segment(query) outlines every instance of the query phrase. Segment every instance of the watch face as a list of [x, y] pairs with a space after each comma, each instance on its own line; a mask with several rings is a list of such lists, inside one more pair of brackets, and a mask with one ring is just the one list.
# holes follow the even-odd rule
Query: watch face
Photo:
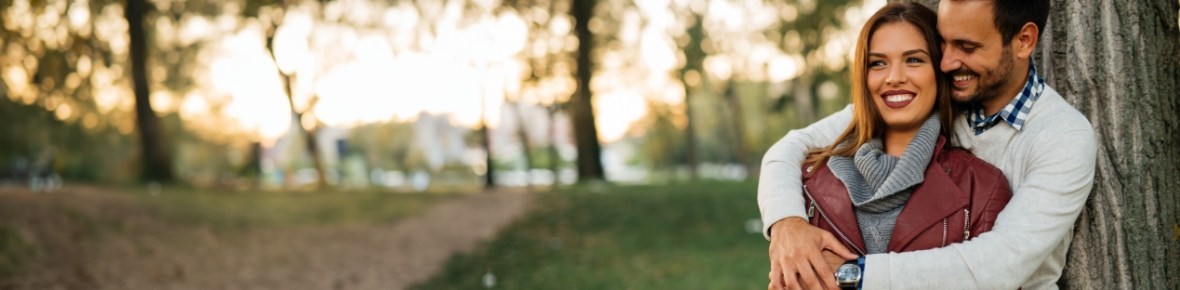
[[855, 283], [859, 281], [861, 277], [861, 272], [860, 268], [856, 265], [852, 264], [844, 264], [837, 268], [835, 275], [838, 283], [844, 284], [847, 283]]

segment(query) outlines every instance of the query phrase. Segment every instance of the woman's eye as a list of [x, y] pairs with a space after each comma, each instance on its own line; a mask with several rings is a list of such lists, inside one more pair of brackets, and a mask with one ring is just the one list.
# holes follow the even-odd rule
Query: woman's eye
[[906, 61], [908, 63], [922, 63], [926, 62], [922, 59], [915, 57], [910, 57], [912, 58], [907, 58]]
[[868, 67], [872, 68], [883, 67], [885, 64], [885, 62], [877, 60], [878, 61], [870, 61], [868, 65]]

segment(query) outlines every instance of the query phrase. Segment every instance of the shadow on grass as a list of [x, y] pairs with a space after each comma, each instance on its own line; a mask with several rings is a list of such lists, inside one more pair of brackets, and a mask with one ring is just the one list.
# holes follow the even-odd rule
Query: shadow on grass
[[758, 216], [754, 183], [727, 183], [713, 182], [658, 186], [615, 186], [575, 188], [538, 195], [539, 202], [534, 211], [470, 253], [453, 256], [438, 274], [413, 289], [480, 289], [485, 287], [485, 278], [495, 277], [494, 289], [755, 289], [766, 286], [766, 242], [760, 234], [746, 232], [745, 222]]

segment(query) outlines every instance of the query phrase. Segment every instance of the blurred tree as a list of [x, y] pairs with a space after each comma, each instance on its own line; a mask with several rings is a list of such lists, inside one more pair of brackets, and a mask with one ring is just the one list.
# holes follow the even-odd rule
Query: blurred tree
[[590, 27], [591, 20], [594, 16], [597, 0], [573, 0], [569, 13], [574, 20], [574, 28], [578, 43], [576, 66], [577, 89], [571, 101], [576, 149], [578, 150], [577, 163], [579, 182], [584, 182], [596, 180], [604, 180], [605, 176], [600, 157], [601, 150], [596, 125], [592, 100], [591, 79], [594, 67], [592, 56], [594, 45], [594, 35]]
[[[855, 34], [860, 27], [848, 27], [847, 11], [862, 4], [863, 0], [832, 0], [828, 1], [799, 0], [795, 1], [771, 1], [772, 6], [780, 12], [779, 23], [774, 31], [766, 33], [768, 39], [777, 42], [781, 49], [794, 59], [794, 65], [799, 72], [796, 76], [788, 80], [771, 108], [778, 110], [784, 109], [784, 104], [792, 103], [798, 119], [804, 124], [812, 122], [818, 118], [841, 108], [848, 102], [846, 98], [833, 98], [837, 96], [846, 96], [848, 88], [846, 54], [855, 42]], [[834, 106], [824, 106], [824, 97], [832, 97], [830, 101]], [[851, 38], [842, 33], [852, 33]], [[826, 85], [829, 91], [823, 91]]]
[[742, 104], [740, 95], [736, 91], [735, 82], [731, 79], [726, 86], [723, 96], [730, 110], [730, 118], [732, 127], [734, 155], [737, 163], [741, 164], [748, 171], [747, 178], [752, 178], [759, 175], [756, 174], [758, 165], [750, 161], [750, 155], [747, 149], [747, 134], [745, 122], [746, 116], [743, 112]]
[[[216, 104], [209, 106], [211, 118], [182, 124], [176, 113], [186, 95], [196, 95], [196, 72], [209, 63], [197, 60], [209, 36], [180, 33], [185, 23], [220, 15], [223, 9], [241, 3], [218, 1], [148, 1], [141, 7], [129, 7], [129, 1], [0, 1], [0, 10], [3, 27], [0, 45], [0, 69], [12, 84], [1, 91], [12, 100], [25, 104], [33, 104], [51, 112], [64, 126], [81, 128], [80, 135], [68, 142], [60, 139], [22, 138], [11, 141], [25, 143], [33, 150], [54, 151], [65, 177], [109, 181], [125, 181], [124, 172], [153, 174], [145, 165], [130, 163], [125, 160], [148, 162], [144, 156], [128, 156], [118, 153], [138, 147], [121, 140], [146, 131], [138, 130], [140, 109], [151, 109], [158, 125], [166, 138], [163, 146], [174, 178], [191, 178], [190, 173], [211, 174], [234, 167], [242, 159], [207, 153], [226, 152], [226, 144], [239, 141], [242, 134], [223, 130], [186, 132], [195, 128], [210, 127], [226, 128], [224, 118], [215, 118], [220, 107]], [[130, 39], [132, 27], [141, 27], [145, 68], [133, 65]], [[138, 81], [134, 78], [136, 70], [146, 76], [149, 106], [142, 107], [136, 102]], [[15, 122], [45, 130], [56, 130], [58, 125], [25, 120]], [[139, 26], [128, 25], [128, 8], [142, 11]], [[89, 145], [86, 149], [76, 148], [71, 141]], [[23, 156], [37, 156], [38, 152], [18, 152]]]
[[142, 178], [151, 181], [170, 182], [174, 180], [168, 137], [164, 131], [159, 118], [151, 105], [151, 91], [148, 83], [147, 62], [148, 57], [147, 36], [144, 25], [147, 3], [143, 0], [128, 0], [125, 9], [125, 16], [127, 21], [130, 38], [130, 51], [132, 76], [135, 99], [135, 109], [136, 121], [140, 137], [143, 163]]
[[670, 178], [677, 178], [676, 167], [682, 165], [687, 156], [688, 147], [681, 144], [688, 132], [675, 125], [675, 107], [657, 102], [649, 101], [647, 105], [650, 112], [634, 126], [632, 130], [638, 130], [637, 134], [632, 134], [638, 143], [641, 154], [636, 154], [630, 162], [645, 165], [655, 173], [656, 180], [663, 179], [662, 172], [670, 169]]
[[[280, 69], [278, 56], [275, 52], [275, 33], [282, 24], [281, 13], [272, 18], [271, 23], [266, 35], [266, 47], [275, 65], [275, 69], [281, 80], [291, 113], [291, 125], [300, 130], [296, 130], [305, 137], [304, 145], [316, 171], [316, 187], [322, 189], [328, 187], [326, 175], [326, 170], [318, 140], [317, 135], [320, 122], [312, 115], [305, 114], [307, 110], [314, 108], [318, 98], [313, 96], [308, 105], [304, 107], [304, 111], [300, 111], [295, 100], [292, 80], [296, 77], [294, 72], [287, 73]], [[305, 117], [311, 126], [304, 125]]]
[[534, 160], [531, 143], [527, 131], [527, 122], [525, 115], [522, 111], [527, 105], [523, 104], [519, 101], [506, 100], [506, 104], [512, 108], [513, 114], [517, 121], [516, 134], [518, 141], [521, 145], [521, 152], [524, 159], [524, 171], [526, 175], [526, 187], [531, 191], [534, 183], [531, 172]]
[[697, 141], [692, 101], [694, 100], [693, 95], [697, 93], [702, 86], [701, 82], [707, 81], [704, 77], [704, 60], [707, 56], [701, 46], [705, 37], [704, 22], [702, 16], [689, 10], [688, 27], [683, 36], [687, 39], [680, 48], [685, 60], [679, 72], [680, 79], [684, 88], [684, 107], [685, 123], [684, 134], [685, 162], [688, 167], [689, 174], [691, 179], [697, 179], [699, 174], [698, 169]]
[[[40, 156], [53, 155], [56, 164], [43, 164], [53, 170], [64, 170], [63, 174], [72, 178], [102, 178], [104, 170], [77, 167], [80, 161], [91, 162], [93, 167], [117, 166], [110, 159], [96, 158], [90, 159], [74, 150], [78, 147], [64, 142], [68, 139], [111, 150], [106, 142], [95, 142], [106, 138], [105, 133], [120, 134], [112, 129], [94, 134], [77, 134], [86, 132], [78, 120], [83, 119], [93, 120], [96, 128], [99, 120], [93, 113], [97, 110], [88, 89], [90, 83], [86, 77], [75, 72], [80, 63], [90, 64], [93, 59], [96, 66], [100, 66], [106, 47], [91, 47], [92, 42], [75, 31], [60, 29], [48, 33], [39, 24], [40, 20], [65, 16], [65, 8], [58, 6], [48, 6], [43, 3], [14, 3], [10, 1], [0, 1], [0, 24], [4, 26], [0, 33], [0, 95], [3, 99], [0, 105], [0, 136], [0, 159], [0, 172], [33, 170]], [[112, 150], [108, 156], [118, 156], [119, 150]], [[0, 174], [0, 179], [8, 178], [7, 174]]]
[[[572, 79], [573, 75], [567, 69], [572, 61], [573, 56], [570, 52], [577, 47], [568, 47], [564, 43], [556, 47], [546, 46], [544, 50], [536, 49], [528, 49], [525, 53], [525, 64], [529, 71], [527, 77], [522, 82], [522, 89], [531, 91], [537, 104], [547, 108], [547, 145], [544, 150], [547, 169], [554, 174], [553, 187], [561, 184], [561, 171], [564, 163], [557, 146], [566, 139], [558, 135], [557, 124], [558, 119], [563, 113], [563, 104], [568, 101], [573, 92], [564, 92], [556, 85]], [[559, 43], [567, 37], [568, 31], [554, 31], [556, 27], [562, 30], [568, 26], [567, 18], [558, 5], [569, 5], [568, 1], [535, 1], [539, 3], [524, 3], [529, 1], [505, 1], [505, 5], [522, 12], [522, 16], [531, 22], [528, 39], [530, 43]]]
[[486, 98], [481, 91], [480, 100], [480, 118], [479, 129], [481, 146], [484, 150], [485, 171], [483, 175], [484, 179], [484, 189], [487, 190], [492, 189], [496, 187], [495, 168], [496, 168], [491, 143], [491, 134], [488, 127]]

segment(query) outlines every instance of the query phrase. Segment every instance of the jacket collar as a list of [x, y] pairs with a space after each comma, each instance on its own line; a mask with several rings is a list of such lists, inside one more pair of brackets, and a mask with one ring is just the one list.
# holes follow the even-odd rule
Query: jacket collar
[[969, 203], [970, 196], [961, 190], [957, 183], [950, 179], [949, 172], [937, 158], [926, 169], [924, 182], [916, 187], [895, 222], [894, 230], [891, 236], [888, 248], [891, 251], [898, 251], [918, 237], [920, 233], [961, 209], [966, 208]]
[[[943, 166], [940, 157], [946, 145], [946, 138], [939, 135], [932, 160], [924, 173], [924, 182], [916, 187], [895, 222], [894, 230], [887, 248], [890, 251], [898, 251], [918, 237], [921, 232], [968, 205], [970, 197], [957, 186], [950, 178], [948, 170]], [[827, 219], [832, 222], [834, 227], [848, 238], [857, 251], [864, 253], [865, 245], [858, 224], [854, 207], [845, 187], [834, 175], [828, 166], [818, 169], [812, 176], [805, 178], [805, 186], [811, 187], [806, 193], [816, 204]], [[812, 194], [812, 192], [837, 193], [842, 194]], [[830, 182], [813, 182], [818, 180], [832, 181]]]

